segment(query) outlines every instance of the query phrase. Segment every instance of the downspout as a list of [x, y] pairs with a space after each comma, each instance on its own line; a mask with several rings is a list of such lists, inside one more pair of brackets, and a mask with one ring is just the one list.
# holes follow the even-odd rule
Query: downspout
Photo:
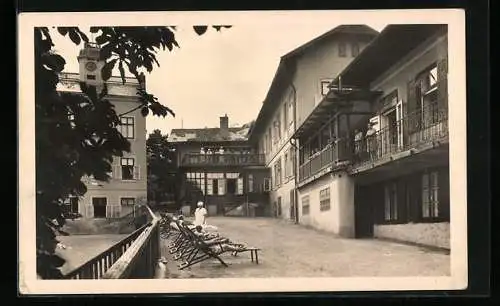
[[[295, 224], [299, 224], [299, 217], [298, 212], [299, 214], [298, 205], [298, 185], [297, 168], [298, 164], [297, 163], [297, 158], [299, 155], [298, 148], [295, 143], [296, 142], [292, 142], [292, 138], [291, 137], [289, 141], [291, 145], [292, 146], [293, 146], [296, 152], [294, 155], [293, 165], [294, 183], [294, 192], [295, 214], [295, 218], [294, 222]], [[295, 132], [297, 127], [297, 94], [295, 85], [291, 81], [290, 83], [293, 93], [293, 97], [294, 109], [293, 113], [294, 119], [294, 126], [293, 130], [295, 134]]]

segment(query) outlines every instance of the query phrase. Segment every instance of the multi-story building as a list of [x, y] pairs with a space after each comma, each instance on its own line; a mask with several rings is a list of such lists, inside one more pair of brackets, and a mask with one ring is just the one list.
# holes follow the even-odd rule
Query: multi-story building
[[345, 237], [374, 237], [391, 239], [444, 248], [449, 248], [449, 175], [447, 63], [448, 46], [446, 25], [389, 25], [340, 73], [332, 69], [330, 74], [336, 78], [330, 85], [330, 89], [310, 114], [299, 125], [293, 136], [299, 145], [297, 186], [299, 222], [332, 232]]
[[[123, 157], [117, 157], [113, 159], [111, 178], [109, 182], [102, 182], [86, 176], [84, 179], [88, 192], [81, 198], [71, 197], [67, 200], [68, 210], [72, 212], [77, 212], [86, 218], [113, 218], [122, 216], [131, 212], [139, 201], [146, 201], [147, 193], [146, 154], [146, 123], [138, 108], [140, 102], [137, 93], [140, 86], [145, 86], [144, 77], [140, 84], [135, 78], [127, 78], [124, 85], [120, 76], [113, 76], [106, 81], [108, 93], [106, 98], [112, 103], [117, 114], [120, 115], [121, 125], [118, 127], [121, 133], [131, 144], [130, 152], [124, 152]], [[99, 57], [100, 51], [96, 45], [87, 44], [80, 52], [78, 57], [79, 67], [79, 73], [61, 73], [58, 91], [65, 91], [80, 92], [79, 82], [83, 82], [102, 88], [104, 83], [100, 72], [105, 62]]]
[[184, 208], [184, 213], [189, 214], [196, 205], [196, 201], [204, 201], [208, 211], [209, 215], [226, 215], [231, 214], [251, 216], [262, 216], [267, 215], [269, 210], [267, 194], [268, 176], [268, 170], [265, 166], [263, 156], [248, 141], [247, 135], [252, 123], [239, 127], [229, 127], [229, 119], [226, 115], [220, 118], [220, 124], [219, 128], [183, 129], [173, 129], [170, 134], [169, 141], [175, 149], [177, 158], [176, 162], [180, 170], [182, 179], [181, 187], [177, 196]]
[[336, 75], [354, 59], [378, 33], [370, 27], [363, 25], [341, 25], [288, 53], [282, 56], [277, 70], [254, 126], [249, 137], [250, 142], [254, 143], [258, 146], [260, 154], [264, 154], [266, 167], [270, 168], [272, 173], [270, 199], [273, 209], [273, 215], [280, 218], [291, 219], [298, 222], [298, 208], [296, 204], [297, 192], [296, 170], [295, 163], [297, 149], [292, 137], [297, 127], [301, 125], [322, 99], [328, 90], [328, 86]]

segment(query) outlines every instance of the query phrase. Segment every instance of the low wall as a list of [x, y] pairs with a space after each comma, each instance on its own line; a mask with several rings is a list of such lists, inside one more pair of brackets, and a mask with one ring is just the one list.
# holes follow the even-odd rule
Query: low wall
[[450, 230], [448, 222], [444, 222], [440, 223], [413, 223], [405, 224], [383, 225], [374, 225], [374, 237], [379, 238], [384, 238], [407, 242], [436, 247], [447, 249], [450, 249]]

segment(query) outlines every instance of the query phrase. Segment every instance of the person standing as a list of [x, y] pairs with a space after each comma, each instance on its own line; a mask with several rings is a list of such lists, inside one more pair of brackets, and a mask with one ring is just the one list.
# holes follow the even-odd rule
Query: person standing
[[195, 216], [194, 226], [195, 225], [199, 225], [201, 226], [206, 225], [206, 219], [207, 211], [204, 207], [204, 203], [201, 201], [200, 200], [197, 204], [197, 207], [194, 214]]

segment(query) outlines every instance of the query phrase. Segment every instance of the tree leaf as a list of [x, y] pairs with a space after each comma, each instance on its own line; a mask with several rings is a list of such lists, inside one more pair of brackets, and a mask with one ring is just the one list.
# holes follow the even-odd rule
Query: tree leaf
[[75, 29], [71, 29], [69, 32], [69, 36], [71, 40], [75, 45], [79, 45], [81, 41], [81, 39], [76, 30]]
[[105, 64], [102, 69], [101, 72], [102, 77], [104, 81], [105, 81], [109, 80], [112, 74], [112, 71], [116, 63], [117, 59], [113, 59]]
[[194, 31], [199, 35], [202, 35], [207, 31], [208, 27], [209, 26], [203, 26], [197, 25], [199, 26], [193, 26]]
[[66, 27], [58, 27], [57, 29], [60, 34], [64, 36], [68, 33], [68, 28]]
[[141, 110], [141, 112], [142, 116], [146, 117], [149, 113], [149, 111], [148, 107], [143, 107]]
[[48, 67], [52, 70], [58, 73], [62, 71], [64, 69], [65, 63], [65, 59], [61, 56], [57, 54], [49, 53], [47, 53], [42, 56], [42, 64], [46, 65]]

